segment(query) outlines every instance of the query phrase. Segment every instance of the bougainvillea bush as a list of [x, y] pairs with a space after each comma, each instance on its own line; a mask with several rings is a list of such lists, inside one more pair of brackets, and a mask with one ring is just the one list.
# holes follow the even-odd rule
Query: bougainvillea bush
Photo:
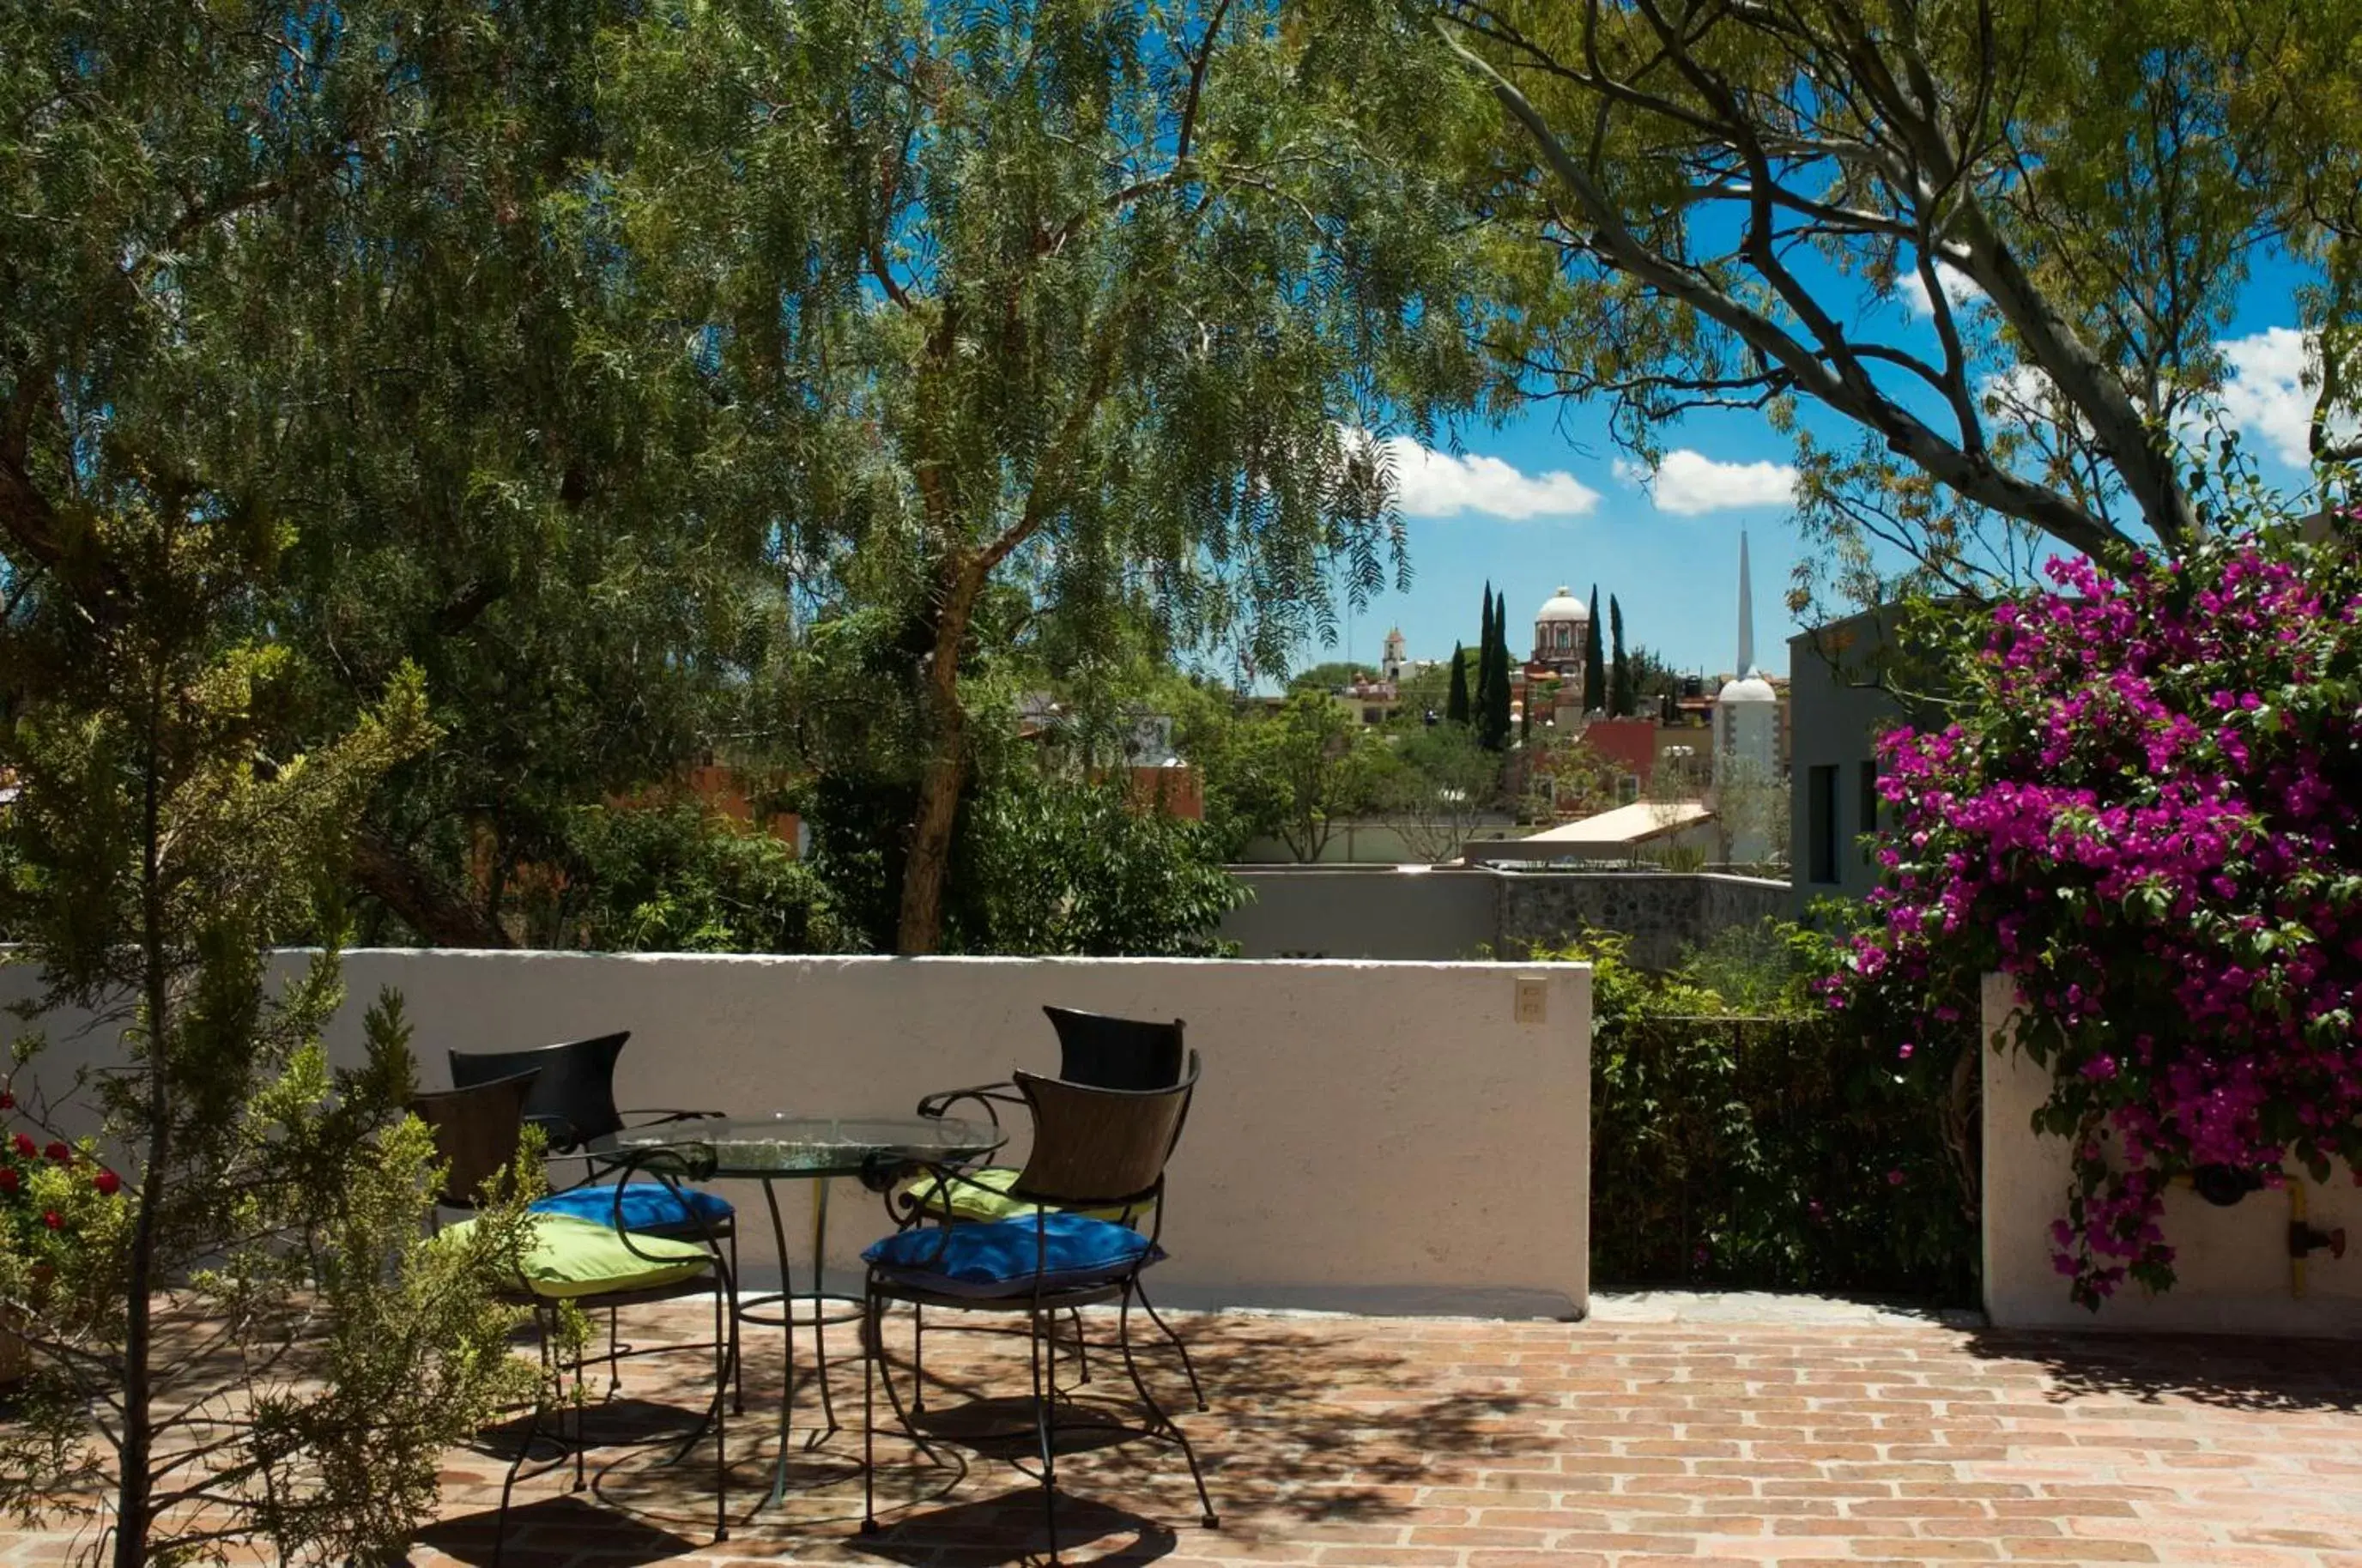
[[1872, 927], [1831, 989], [1839, 1007], [1907, 997], [1930, 1028], [1959, 1021], [1988, 970], [2012, 976], [2022, 996], [2021, 1045], [2056, 1078], [2036, 1126], [2076, 1143], [2068, 1212], [2053, 1226], [2057, 1264], [2078, 1301], [2092, 1309], [2127, 1280], [2158, 1290], [2172, 1286], [2174, 1250], [2160, 1218], [2172, 1178], [2200, 1171], [2276, 1187], [2288, 1160], [2327, 1180], [2333, 1159], [2362, 1160], [2362, 1061], [2355, 997], [2362, 954], [2362, 571], [2351, 514], [2323, 545], [2251, 536], [2205, 542], [2179, 561], [2052, 562], [2053, 589], [1999, 604], [1958, 652], [1949, 726], [1888, 737], [1880, 789], [1892, 814]]

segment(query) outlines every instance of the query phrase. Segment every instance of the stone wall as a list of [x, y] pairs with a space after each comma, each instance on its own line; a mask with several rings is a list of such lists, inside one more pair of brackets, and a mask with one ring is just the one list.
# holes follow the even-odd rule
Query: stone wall
[[1663, 968], [1678, 962], [1683, 947], [1705, 941], [1719, 931], [1787, 914], [1790, 888], [1784, 883], [1727, 874], [1587, 873], [1505, 873], [1500, 890], [1496, 951], [1514, 957], [1534, 944], [1554, 944], [1587, 927], [1617, 932], [1631, 937], [1630, 958], [1642, 966]]
[[1485, 868], [1414, 870], [1387, 867], [1233, 867], [1253, 899], [1226, 918], [1220, 934], [1239, 944], [1241, 956], [1453, 960], [1481, 955], [1515, 956], [1533, 944], [1553, 944], [1588, 926], [1629, 934], [1635, 962], [1660, 968], [1676, 962], [1683, 948], [1725, 929], [1787, 912], [1787, 884], [1720, 874], [1518, 872]]

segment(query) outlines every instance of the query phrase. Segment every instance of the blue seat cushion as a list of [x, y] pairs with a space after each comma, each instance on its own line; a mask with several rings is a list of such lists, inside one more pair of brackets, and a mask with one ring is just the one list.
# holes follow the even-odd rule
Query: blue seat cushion
[[[647, 1232], [717, 1226], [734, 1218], [734, 1206], [717, 1195], [693, 1187], [676, 1190], [657, 1180], [640, 1180], [625, 1183], [622, 1189], [622, 1226], [628, 1231]], [[568, 1216], [613, 1227], [618, 1193], [613, 1185], [579, 1187], [535, 1200], [529, 1207], [532, 1211]]]
[[1029, 1296], [1038, 1285], [1045, 1292], [1083, 1288], [1112, 1281], [1165, 1256], [1151, 1239], [1129, 1227], [1077, 1213], [1052, 1211], [1037, 1217], [911, 1229], [882, 1240], [865, 1251], [863, 1259], [894, 1282], [940, 1294], [988, 1299]]

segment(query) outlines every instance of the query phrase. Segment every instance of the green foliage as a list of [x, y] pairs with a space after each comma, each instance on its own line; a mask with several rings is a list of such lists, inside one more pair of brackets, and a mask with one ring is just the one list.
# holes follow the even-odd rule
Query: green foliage
[[1967, 1078], [1957, 1070], [1975, 1056], [1965, 1039], [1949, 1055], [1898, 1063], [1891, 1040], [1831, 1015], [1811, 989], [1838, 961], [1828, 937], [1778, 922], [1722, 934], [1668, 976], [1631, 966], [1625, 936], [1594, 932], [1535, 957], [1593, 964], [1593, 1271], [1603, 1281], [1715, 1287], [1872, 1291], [1964, 1301], [1973, 1296], [1976, 1222]]
[[895, 624], [875, 698], [909, 708], [919, 770], [901, 846], [897, 949], [925, 952], [943, 940], [960, 806], [999, 705], [971, 678], [1016, 679], [1033, 647], [1081, 645], [1059, 627], [1137, 618], [1171, 648], [1221, 647], [1270, 673], [1406, 568], [1383, 440], [1340, 440], [1339, 430], [1425, 429], [1483, 395], [1496, 376], [1470, 342], [1485, 258], [1434, 182], [1369, 154], [1351, 118], [1364, 107], [1418, 103], [1421, 89], [1365, 28], [1312, 32], [1282, 24], [1277, 0], [1144, 7], [1117, 0], [800, 6], [788, 28], [768, 0], [726, 1], [619, 22], [602, 39], [600, 198], [636, 282], [701, 336], [712, 397], [770, 486], [764, 515], [810, 525], [820, 622], [876, 613]]
[[825, 885], [786, 843], [690, 802], [640, 809], [580, 808], [567, 837], [574, 852], [562, 882], [547, 894], [542, 933], [546, 944], [604, 951], [816, 953], [845, 951], [852, 939], [836, 915]]
[[1243, 893], [1226, 869], [1208, 829], [1134, 802], [1120, 784], [1069, 785], [1019, 777], [977, 799], [963, 823], [953, 934], [962, 950], [1006, 954], [1132, 956], [1205, 955], [1216, 953], [1215, 927]]
[[1311, 692], [1325, 694], [1353, 684], [1376, 680], [1379, 673], [1373, 666], [1338, 661], [1332, 661], [1315, 665], [1290, 678], [1287, 687], [1288, 693]]
[[[1405, 50], [1430, 50], [1494, 93], [1493, 115], [1419, 124], [1429, 145], [1455, 155], [1496, 237], [1529, 252], [1504, 352], [1558, 395], [1607, 399], [1617, 437], [1652, 462], [1687, 409], [1758, 405], [1798, 441], [1800, 522], [1825, 549], [1798, 591], [1882, 601], [1901, 558], [1922, 587], [1970, 592], [2010, 582], [2038, 562], [2044, 535], [2085, 552], [2151, 538], [2177, 557], [2216, 525], [2210, 477], [2183, 437], [2207, 426], [2230, 369], [2221, 338], [2257, 257], [2295, 271], [2295, 326], [2319, 344], [2323, 373], [2307, 383], [2316, 458], [2362, 458], [2350, 422], [2362, 409], [2362, 148], [2347, 128], [2362, 94], [2362, 32], [2349, 0], [2263, 0], [2237, 6], [2099, 0], [1934, 0], [1904, 6], [1667, 6], [1617, 0], [1409, 0], [1384, 10]], [[2353, 480], [2324, 474], [2330, 496]]]
[[1584, 707], [1585, 712], [1608, 712], [1608, 688], [1602, 646], [1603, 624], [1600, 614], [1596, 584], [1591, 590], [1584, 652]]
[[1209, 777], [1209, 795], [1220, 795], [1220, 814], [1247, 826], [1253, 834], [1276, 836], [1300, 863], [1318, 861], [1338, 823], [1372, 807], [1386, 762], [1381, 742], [1333, 700], [1313, 693], [1292, 697], [1279, 712], [1243, 724], [1235, 750], [1222, 775]]
[[1413, 852], [1433, 862], [1455, 856], [1483, 814], [1499, 805], [1504, 759], [1484, 749], [1464, 725], [1444, 723], [1406, 731], [1393, 753], [1391, 766], [1382, 770], [1375, 802], [1387, 813]]
[[1611, 594], [1609, 602], [1609, 617], [1612, 641], [1607, 691], [1606, 711], [1610, 717], [1630, 717], [1636, 710], [1637, 696], [1633, 681], [1633, 672], [1625, 645], [1623, 619], [1618, 601]]

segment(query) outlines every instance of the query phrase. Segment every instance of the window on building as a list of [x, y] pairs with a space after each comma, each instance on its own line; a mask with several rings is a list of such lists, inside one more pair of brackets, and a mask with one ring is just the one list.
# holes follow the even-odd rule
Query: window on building
[[1375, 725], [1384, 722], [1385, 716], [1384, 709], [1377, 707], [1364, 707], [1362, 712], [1362, 721], [1366, 725]]
[[1877, 763], [1873, 760], [1858, 763], [1858, 812], [1857, 833], [1862, 837], [1861, 853], [1866, 864], [1873, 852], [1868, 837], [1877, 832], [1879, 803], [1877, 786], [1879, 775]]
[[1837, 764], [1810, 767], [1807, 778], [1807, 827], [1808, 869], [1811, 881], [1819, 885], [1838, 883], [1838, 853], [1839, 828], [1838, 820], [1838, 770]]

